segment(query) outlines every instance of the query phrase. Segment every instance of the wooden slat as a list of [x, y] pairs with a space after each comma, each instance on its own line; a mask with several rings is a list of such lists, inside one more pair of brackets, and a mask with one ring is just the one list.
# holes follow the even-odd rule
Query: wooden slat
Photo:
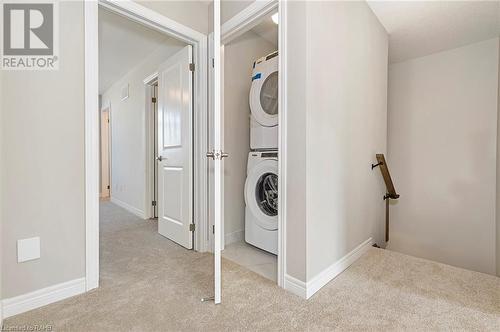
[[397, 194], [393, 184], [385, 158], [383, 154], [376, 154], [376, 158], [379, 164], [380, 169], [387, 189], [388, 195], [389, 198], [393, 199], [397, 199], [401, 196]]

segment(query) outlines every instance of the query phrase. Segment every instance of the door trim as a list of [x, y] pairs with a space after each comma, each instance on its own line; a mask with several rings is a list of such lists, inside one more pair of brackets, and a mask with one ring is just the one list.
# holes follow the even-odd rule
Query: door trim
[[[227, 43], [256, 26], [264, 16], [278, 9], [279, 17], [278, 33], [279, 65], [279, 106], [278, 119], [279, 123], [278, 144], [278, 175], [279, 179], [278, 188], [279, 192], [278, 201], [278, 260], [277, 283], [280, 287], [285, 288], [286, 262], [286, 220], [287, 200], [286, 196], [287, 190], [286, 182], [287, 158], [287, 104], [286, 100], [287, 92], [287, 80], [286, 76], [287, 52], [286, 46], [287, 30], [287, 6], [286, 1], [276, 0], [264, 0], [254, 2], [223, 24], [221, 28], [221, 39], [223, 44]], [[221, 71], [223, 71], [223, 62], [221, 65]]]
[[103, 192], [102, 173], [103, 169], [102, 154], [103, 139], [102, 132], [100, 131], [100, 146], [101, 149], [100, 154], [100, 172], [101, 176], [100, 187], [100, 198], [111, 198], [111, 105], [109, 104], [106, 106], [101, 108], [100, 113], [100, 129], [102, 130], [103, 123], [102, 125], [103, 118], [103, 114], [107, 112], [108, 118], [108, 128], [107, 143], [108, 145], [107, 162], [108, 184], [109, 188], [107, 188], [107, 195]]
[[207, 142], [207, 36], [141, 5], [131, 0], [100, 0], [98, 1], [85, 1], [84, 6], [85, 34], [85, 198], [86, 274], [86, 291], [99, 287], [99, 126], [98, 87], [98, 10], [99, 6], [134, 21], [180, 40], [193, 46], [193, 53], [196, 66], [194, 82], [194, 131], [197, 135], [193, 143], [194, 157], [194, 199], [197, 203], [193, 212], [195, 221], [198, 225], [195, 234], [194, 249], [201, 252], [206, 251], [208, 246], [207, 189], [207, 161], [205, 157]]
[[145, 108], [146, 112], [145, 116], [146, 144], [145, 149], [146, 153], [145, 158], [145, 168], [146, 172], [145, 187], [145, 196], [144, 209], [146, 218], [154, 218], [154, 207], [151, 205], [154, 197], [153, 193], [154, 183], [154, 167], [155, 157], [154, 152], [156, 143], [153, 137], [154, 126], [156, 126], [153, 115], [154, 109], [152, 101], [154, 85], [158, 80], [158, 72], [154, 72], [143, 80], [145, 92]]

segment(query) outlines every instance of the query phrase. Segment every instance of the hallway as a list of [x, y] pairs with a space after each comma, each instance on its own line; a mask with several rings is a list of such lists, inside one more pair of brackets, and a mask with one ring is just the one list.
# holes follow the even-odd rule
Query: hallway
[[200, 302], [200, 298], [212, 294], [212, 256], [187, 250], [160, 236], [154, 222], [137, 218], [109, 201], [101, 204], [101, 272], [100, 289], [7, 319], [4, 328], [25, 325], [51, 325], [54, 331], [148, 331], [171, 330], [197, 331], [272, 330], [329, 330], [334, 329], [353, 330], [382, 329], [386, 330], [417, 329], [433, 330], [442, 329], [494, 331], [500, 327], [500, 279], [489, 275], [469, 271], [380, 249], [371, 249], [347, 270], [307, 301], [299, 298], [279, 288], [272, 282], [227, 260], [223, 260], [223, 301], [221, 305]]

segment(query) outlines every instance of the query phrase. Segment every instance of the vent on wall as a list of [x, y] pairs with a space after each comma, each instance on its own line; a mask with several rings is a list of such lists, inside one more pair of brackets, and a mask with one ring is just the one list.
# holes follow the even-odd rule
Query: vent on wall
[[121, 92], [121, 99], [122, 101], [127, 99], [129, 96], [129, 86], [127, 83], [126, 85], [122, 87]]

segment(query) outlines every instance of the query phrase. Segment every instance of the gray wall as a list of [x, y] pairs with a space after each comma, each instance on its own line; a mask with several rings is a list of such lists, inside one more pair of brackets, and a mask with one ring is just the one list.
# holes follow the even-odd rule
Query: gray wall
[[245, 0], [222, 0], [221, 3], [221, 24], [223, 24], [224, 23], [237, 14], [253, 3], [256, 0], [249, 0], [251, 1]]
[[243, 236], [245, 216], [244, 188], [246, 177], [248, 154], [250, 150], [250, 118], [249, 95], [253, 61], [274, 51], [278, 48], [255, 33], [250, 31], [225, 45], [224, 54], [225, 69], [224, 82], [224, 150], [232, 157], [225, 160], [224, 165], [224, 232], [228, 240]]
[[302, 281], [306, 281], [306, 162], [306, 114], [307, 106], [305, 85], [307, 70], [307, 51], [305, 46], [307, 38], [306, 21], [304, 17], [306, 6], [306, 2], [288, 2], [287, 25], [288, 31], [286, 43], [287, 47], [287, 85], [288, 89], [287, 102], [287, 127], [288, 131], [287, 140], [287, 175], [286, 238], [286, 274]]
[[208, 24], [209, 20], [208, 8], [209, 4], [203, 1], [173, 1], [169, 0], [165, 1], [140, 1], [133, 0], [143, 6], [153, 10], [167, 17], [204, 34], [208, 34], [211, 29]]
[[[0, 219], [3, 224], [1, 247], [2, 265], [2, 298], [9, 298], [42, 288], [85, 276], [84, 167], [84, 25], [83, 2], [60, 2], [60, 67], [58, 71], [16, 72], [3, 72], [3, 79], [1, 107], [3, 111], [1, 124], [2, 162], [1, 176], [2, 180], [1, 193], [3, 208], [0, 213]], [[208, 4], [178, 1], [146, 3], [144, 5], [202, 32], [208, 29]], [[17, 264], [16, 240], [35, 236], [41, 236], [41, 259]]]
[[370, 238], [381, 245], [384, 217], [384, 185], [379, 173], [371, 171], [370, 166], [377, 153], [386, 153], [388, 37], [385, 31], [365, 2], [323, 2], [288, 2], [288, 72], [288, 116], [287, 233], [287, 274], [302, 281], [308, 281], [338, 261], [364, 241]]
[[306, 230], [307, 242], [307, 279], [310, 280], [350, 252], [363, 242], [372, 237], [375, 242], [381, 244], [384, 218], [384, 203], [382, 199], [385, 189], [379, 171], [371, 171], [370, 164], [375, 161], [375, 153], [386, 153], [387, 131], [387, 84], [388, 38], [384, 29], [365, 2], [313, 2], [307, 5], [307, 41], [308, 45], [307, 78], [306, 154], [307, 158], [306, 174], [307, 220]]
[[[3, 246], [3, 213], [1, 213], [3, 210], [3, 191], [1, 188], [3, 188], [3, 178], [4, 174], [3, 170], [4, 166], [4, 161], [3, 136], [1, 133], [3, 130], [4, 117], [3, 115], [4, 109], [3, 102], [4, 98], [3, 93], [3, 70], [0, 70], [0, 130], [0, 250], [4, 251]], [[3, 297], [2, 287], [3, 285], [2, 279], [3, 273], [3, 256], [0, 252], [0, 302]], [[3, 307], [4, 306], [0, 305], [0, 325], [2, 325], [3, 317]]]
[[500, 133], [498, 132], [498, 128], [500, 128], [500, 37], [499, 39], [499, 47], [498, 74], [497, 109], [497, 148], [496, 183], [496, 274], [500, 277], [500, 164], [499, 160], [500, 152]]
[[391, 240], [388, 248], [404, 253], [490, 274], [496, 274], [495, 250], [496, 234], [495, 216], [496, 200], [497, 125], [498, 102], [498, 38], [390, 65], [389, 79], [389, 163], [396, 187], [402, 197], [391, 209]]
[[[84, 176], [84, 95], [83, 2], [61, 2], [60, 7], [60, 66], [58, 71], [7, 71], [3, 73], [2, 101], [3, 117], [1, 132], [3, 145], [2, 176], [2, 203], [1, 216], [3, 227], [1, 254], [3, 263], [2, 287], [4, 299], [84, 276], [85, 272]], [[17, 264], [16, 240], [40, 235], [41, 241], [41, 259]]]

